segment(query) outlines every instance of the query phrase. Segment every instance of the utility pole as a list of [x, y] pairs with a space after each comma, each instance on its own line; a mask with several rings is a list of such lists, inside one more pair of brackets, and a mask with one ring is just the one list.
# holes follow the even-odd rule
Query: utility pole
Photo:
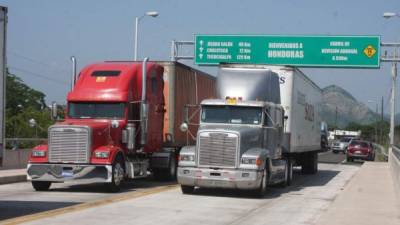
[[[394, 143], [394, 137], [395, 119], [395, 106], [396, 88], [397, 69], [397, 62], [393, 62], [392, 65], [392, 82], [391, 101], [391, 105], [390, 124], [390, 137], [389, 135], [390, 141], [390, 150]], [[395, 53], [395, 59], [397, 56], [397, 50]]]
[[378, 115], [379, 117], [378, 110], [378, 104], [376, 101], [376, 109], [375, 124], [375, 142], [378, 143]]
[[384, 127], [383, 120], [383, 109], [384, 99], [382, 95], [381, 104], [381, 117], [380, 128], [379, 126], [380, 130], [380, 144], [384, 144], [385, 140], [384, 142], [383, 135], [383, 125]]
[[336, 105], [335, 116], [335, 129], [338, 129], [337, 124], [338, 108]]

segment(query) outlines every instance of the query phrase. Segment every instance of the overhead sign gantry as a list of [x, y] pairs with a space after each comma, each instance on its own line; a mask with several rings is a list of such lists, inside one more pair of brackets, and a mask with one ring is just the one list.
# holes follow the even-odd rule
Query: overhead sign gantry
[[195, 63], [199, 65], [216, 65], [220, 63], [235, 63], [258, 64], [283, 65], [288, 65], [302, 67], [329, 67], [380, 68], [380, 36], [289, 36], [267, 35], [195, 35]]

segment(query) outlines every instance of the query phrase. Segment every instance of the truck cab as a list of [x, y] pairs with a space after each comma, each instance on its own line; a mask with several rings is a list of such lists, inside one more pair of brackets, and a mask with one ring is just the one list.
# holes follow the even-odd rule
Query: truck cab
[[47, 190], [53, 182], [65, 182], [74, 180], [83, 183], [106, 183], [111, 191], [117, 191], [124, 178], [146, 175], [149, 164], [149, 155], [162, 149], [163, 137], [162, 130], [164, 110], [163, 79], [163, 67], [152, 63], [106, 62], [86, 66], [81, 72], [72, 90], [67, 95], [67, 112], [66, 119], [51, 126], [48, 130], [48, 144], [36, 146], [33, 150], [27, 168], [28, 179], [36, 190]]
[[[254, 70], [250, 71], [257, 79], [252, 79], [255, 83], [239, 90], [237, 85], [241, 86], [240, 82], [249, 78], [242, 75], [240, 70], [221, 70], [217, 78], [217, 90], [221, 98], [204, 100], [201, 104], [201, 110], [200, 125], [195, 146], [186, 146], [181, 150], [177, 176], [183, 193], [192, 193], [195, 187], [218, 188], [231, 188], [249, 190], [257, 196], [264, 196], [267, 185], [280, 183], [286, 185], [291, 177], [290, 160], [283, 157], [282, 150], [284, 115], [284, 111], [279, 102], [279, 83], [277, 75], [269, 71]], [[181, 129], [185, 130], [187, 125], [183, 124]]]

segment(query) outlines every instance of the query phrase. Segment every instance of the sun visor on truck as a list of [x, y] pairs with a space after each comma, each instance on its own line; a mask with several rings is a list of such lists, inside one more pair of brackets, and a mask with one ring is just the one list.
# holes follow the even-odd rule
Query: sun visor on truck
[[279, 76], [275, 73], [270, 70], [262, 68], [220, 67], [218, 72], [217, 81], [217, 87], [219, 98], [224, 99], [227, 97], [241, 98], [244, 100], [251, 100], [266, 101], [273, 102], [280, 105], [280, 91]]

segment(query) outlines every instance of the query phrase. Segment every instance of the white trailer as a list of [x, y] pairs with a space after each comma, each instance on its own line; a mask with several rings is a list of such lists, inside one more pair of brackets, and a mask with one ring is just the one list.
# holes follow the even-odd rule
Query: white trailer
[[300, 70], [294, 67], [276, 66], [267, 67], [280, 76], [280, 86], [281, 104], [285, 111], [285, 125], [284, 129], [285, 133], [284, 152], [291, 153], [297, 153], [317, 151], [321, 150], [321, 131], [320, 133], [321, 121], [320, 112], [322, 100], [322, 90]]

